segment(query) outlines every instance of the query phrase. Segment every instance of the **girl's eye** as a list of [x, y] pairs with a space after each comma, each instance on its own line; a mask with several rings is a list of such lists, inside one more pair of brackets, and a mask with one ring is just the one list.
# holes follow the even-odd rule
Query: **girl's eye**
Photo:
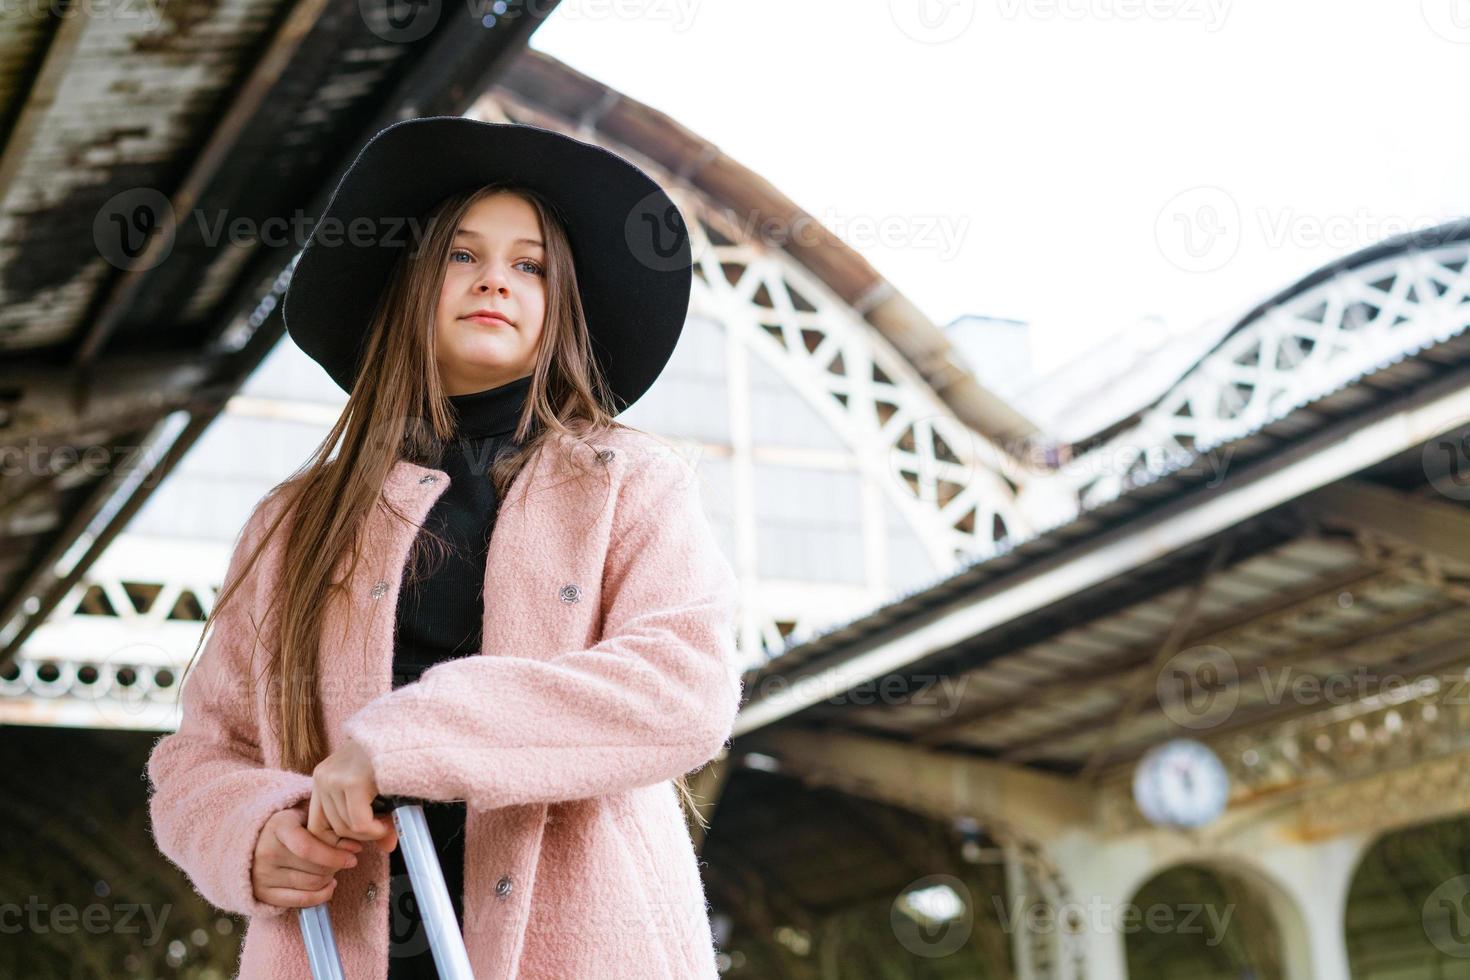
[[[531, 266], [531, 274], [539, 276], [544, 275], [544, 270], [540, 263], [533, 260], [526, 259], [517, 263], [517, 267], [527, 265]], [[463, 249], [456, 249], [450, 252], [451, 261], [460, 256], [464, 256], [471, 261], [474, 261], [474, 255]]]

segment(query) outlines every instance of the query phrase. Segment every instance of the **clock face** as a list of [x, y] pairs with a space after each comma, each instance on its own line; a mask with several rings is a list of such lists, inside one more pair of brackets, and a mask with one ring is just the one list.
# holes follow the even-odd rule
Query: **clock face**
[[1222, 763], [1208, 745], [1189, 739], [1177, 739], [1155, 747], [1143, 756], [1136, 769], [1133, 784], [1134, 798], [1142, 814], [1154, 824], [1190, 828], [1202, 826], [1216, 819], [1224, 810], [1228, 801], [1229, 779]]

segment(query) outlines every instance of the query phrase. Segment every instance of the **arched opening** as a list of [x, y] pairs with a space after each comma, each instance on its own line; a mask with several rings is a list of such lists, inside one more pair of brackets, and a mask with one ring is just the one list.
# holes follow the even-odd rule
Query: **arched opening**
[[1143, 883], [1131, 901], [1114, 916], [1114, 923], [1124, 934], [1129, 977], [1153, 980], [1285, 980], [1287, 974], [1282, 940], [1269, 894], [1249, 875], [1230, 869], [1200, 864], [1188, 864], [1171, 867]]
[[1038, 914], [1022, 900], [1008, 895], [1005, 850], [981, 828], [961, 826], [826, 787], [809, 786], [791, 776], [742, 768], [732, 774], [720, 797], [717, 816], [700, 851], [711, 907], [711, 919], [724, 977], [781, 980], [884, 980], [899, 976], [916, 980], [1000, 980], [1015, 977], [1012, 941], [1018, 918]]
[[1354, 980], [1392, 980], [1409, 977], [1470, 977], [1470, 817], [1459, 817], [1397, 830], [1383, 836], [1367, 850], [1350, 884], [1344, 920], [1351, 974]]

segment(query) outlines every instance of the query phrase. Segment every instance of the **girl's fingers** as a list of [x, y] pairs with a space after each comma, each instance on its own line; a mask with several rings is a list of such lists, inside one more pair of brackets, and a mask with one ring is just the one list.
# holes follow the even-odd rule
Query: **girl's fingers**
[[323, 806], [332, 831], [339, 837], [352, 837], [351, 828], [347, 821], [345, 812], [343, 810], [343, 800], [339, 793], [332, 793], [323, 800]]
[[373, 834], [376, 829], [381, 837], [382, 819], [373, 814], [372, 805], [372, 796], [356, 796], [350, 799], [344, 795], [344, 813], [348, 818], [355, 835], [362, 835]]
[[263, 888], [262, 900], [267, 904], [283, 908], [299, 908], [319, 905], [329, 900], [335, 890], [337, 883], [335, 879], [325, 888], [314, 890], [307, 890], [284, 888]]
[[269, 887], [306, 891], [315, 891], [323, 889], [336, 880], [334, 876], [330, 874], [322, 875], [290, 869], [277, 869], [275, 874], [270, 875]]
[[392, 826], [391, 817], [377, 818], [372, 812], [370, 799], [355, 801], [362, 804], [360, 811], [351, 809], [355, 804], [346, 790], [331, 796], [328, 803], [333, 815], [334, 827], [340, 828], [337, 832], [346, 839], [365, 840], [379, 840]]
[[284, 848], [297, 858], [327, 870], [337, 870], [355, 865], [357, 861], [355, 854], [341, 848], [330, 845], [299, 825], [288, 825], [277, 834]]
[[312, 876], [322, 880], [315, 885], [309, 886], [291, 886], [295, 887], [319, 887], [334, 876], [336, 872], [334, 869], [302, 863], [297, 864], [281, 862], [275, 865], [274, 870], [279, 874], [300, 874]]
[[384, 834], [376, 842], [379, 850], [385, 853], [389, 853], [396, 847], [398, 837], [396, 826], [393, 822], [391, 817], [381, 818], [385, 825]]
[[345, 855], [339, 865], [324, 865], [299, 857], [287, 849], [282, 855], [275, 860], [273, 867], [277, 869], [296, 871], [323, 876], [331, 876], [344, 869], [355, 867], [359, 860], [355, 855]]
[[350, 837], [356, 839], [360, 837], [360, 833], [353, 821], [349, 796], [345, 789], [333, 794], [333, 801], [336, 811], [336, 816], [341, 826], [340, 835], [346, 837]]
[[320, 815], [317, 826], [311, 828], [317, 835], [325, 840], [331, 840], [340, 836], [334, 823], [331, 806], [331, 799], [325, 795], [321, 795], [318, 799], [318, 806], [320, 810]]
[[320, 793], [314, 789], [311, 796], [308, 810], [307, 829], [312, 833], [321, 837], [323, 831], [329, 829], [323, 807]]

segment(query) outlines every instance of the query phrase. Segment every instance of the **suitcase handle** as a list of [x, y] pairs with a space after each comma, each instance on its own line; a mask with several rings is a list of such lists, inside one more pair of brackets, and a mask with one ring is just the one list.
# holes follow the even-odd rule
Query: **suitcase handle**
[[[420, 909], [438, 975], [443, 980], [474, 980], [467, 953], [423, 810], [423, 799], [379, 795], [372, 803], [374, 814], [392, 813], [412, 889]], [[316, 980], [345, 980], [327, 906], [323, 904], [300, 909], [300, 924], [312, 977]]]

